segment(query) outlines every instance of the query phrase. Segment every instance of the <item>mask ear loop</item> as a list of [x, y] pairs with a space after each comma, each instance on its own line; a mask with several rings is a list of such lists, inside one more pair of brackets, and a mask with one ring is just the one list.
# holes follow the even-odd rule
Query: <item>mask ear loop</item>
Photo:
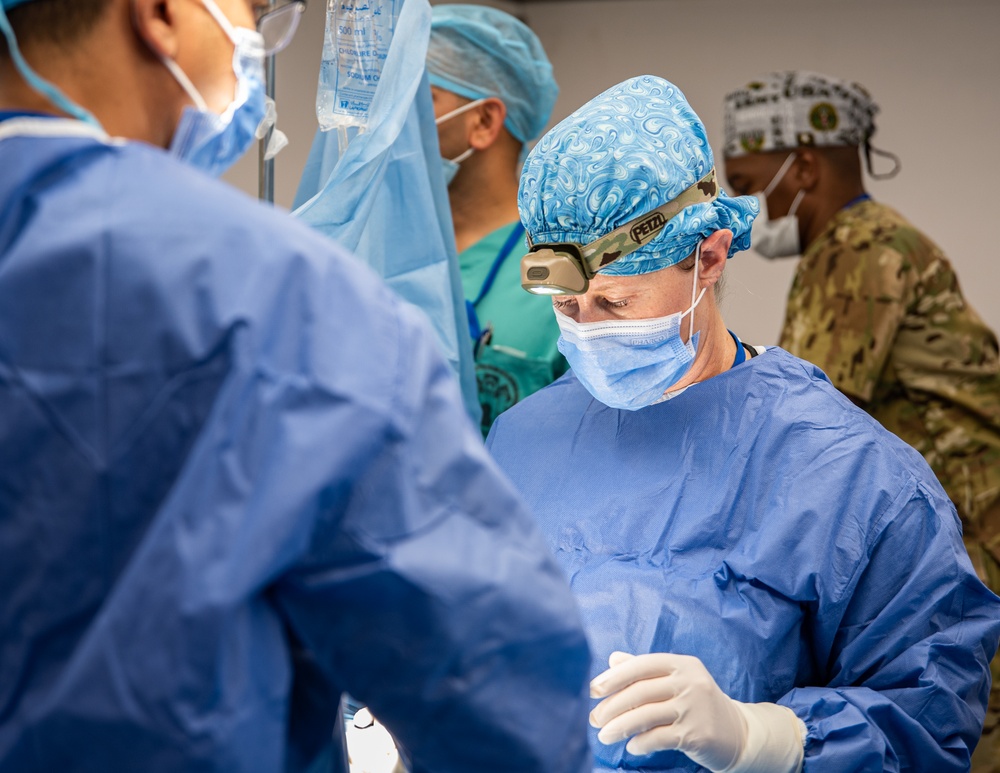
[[787, 217], [793, 217], [797, 211], [799, 205], [804, 197], [806, 193], [805, 189], [801, 189], [796, 195], [791, 205], [787, 214]]
[[202, 0], [202, 4], [223, 30], [232, 43], [236, 46], [237, 42], [235, 27], [222, 12], [214, 0]]
[[696, 259], [694, 273], [694, 279], [692, 288], [691, 305], [689, 309], [686, 313], [690, 315], [689, 324], [689, 342], [693, 336], [693, 326], [694, 310], [700, 302], [704, 295], [707, 288], [703, 288], [699, 294], [697, 290], [699, 270], [701, 257], [701, 247], [702, 243], [700, 240], [696, 247], [696, 251], [695, 255]]
[[475, 148], [471, 147], [465, 151], [455, 158], [450, 160], [451, 163], [460, 164], [469, 158], [475, 152]]
[[163, 55], [161, 62], [173, 76], [178, 83], [186, 93], [199, 111], [203, 112], [210, 112], [207, 104], [200, 93], [192, 82], [175, 61]]
[[[452, 118], [464, 113], [477, 107], [485, 102], [487, 98], [483, 97], [453, 110], [440, 117], [435, 119], [435, 124], [439, 126]], [[451, 163], [460, 164], [469, 158], [475, 151], [474, 147], [470, 147], [456, 158], [450, 160]]]
[[785, 160], [768, 185], [763, 192], [765, 198], [771, 194], [775, 188], [781, 181], [796, 158], [796, 155], [793, 151]]
[[[881, 180], [893, 178], [898, 174], [901, 168], [901, 162], [898, 156], [889, 152], [881, 150], [872, 146], [870, 142], [866, 142], [864, 148], [867, 169], [870, 176], [876, 180]], [[888, 172], [876, 174], [873, 170], [871, 157], [873, 153], [880, 156], [891, 159], [894, 165], [892, 169]]]
[[450, 119], [475, 108], [484, 103], [487, 99], [485, 96], [453, 110], [435, 119], [435, 124], [440, 125]]

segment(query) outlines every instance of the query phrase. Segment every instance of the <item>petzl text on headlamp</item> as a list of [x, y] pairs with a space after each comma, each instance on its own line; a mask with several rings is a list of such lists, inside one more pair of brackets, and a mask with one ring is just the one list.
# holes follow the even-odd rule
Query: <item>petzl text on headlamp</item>
[[530, 251], [521, 261], [521, 287], [531, 293], [545, 295], [581, 294], [587, 291], [590, 279], [603, 267], [635, 251], [659, 235], [670, 220], [686, 207], [715, 200], [719, 194], [714, 167], [700, 180], [663, 205], [632, 220], [604, 236], [586, 245], [567, 243], [547, 243], [533, 244], [528, 240]]

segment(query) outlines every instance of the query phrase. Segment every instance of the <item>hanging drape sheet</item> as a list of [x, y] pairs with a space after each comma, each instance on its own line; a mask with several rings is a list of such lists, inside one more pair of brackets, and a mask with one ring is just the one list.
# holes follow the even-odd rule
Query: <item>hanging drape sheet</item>
[[351, 128], [348, 148], [341, 154], [337, 131], [317, 132], [294, 203], [294, 215], [335, 240], [376, 270], [401, 297], [420, 308], [430, 319], [445, 356], [458, 375], [469, 415], [478, 422], [479, 414], [472, 351], [468, 333], [446, 186], [442, 175], [433, 108], [424, 64], [430, 32], [431, 9], [427, 0], [405, 0], [370, 110], [368, 131], [360, 133]]

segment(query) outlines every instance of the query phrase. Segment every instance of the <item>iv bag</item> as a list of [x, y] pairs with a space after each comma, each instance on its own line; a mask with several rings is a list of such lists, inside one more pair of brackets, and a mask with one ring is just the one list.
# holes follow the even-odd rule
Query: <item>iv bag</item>
[[328, 0], [323, 55], [316, 101], [317, 115], [320, 129], [324, 131], [354, 127], [363, 130], [367, 127], [369, 108], [379, 81], [403, 0]]

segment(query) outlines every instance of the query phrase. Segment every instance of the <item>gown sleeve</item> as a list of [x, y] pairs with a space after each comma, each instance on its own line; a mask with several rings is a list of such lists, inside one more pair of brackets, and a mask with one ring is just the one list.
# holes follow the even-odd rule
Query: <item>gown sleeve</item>
[[399, 325], [390, 417], [324, 428], [320, 413], [311, 419], [308, 431], [349, 447], [354, 471], [328, 487], [308, 549], [295, 568], [278, 582], [274, 594], [292, 632], [332, 683], [367, 704], [412, 759], [413, 770], [555, 772], [588, 770], [586, 681], [590, 656], [579, 615], [567, 584], [523, 504], [490, 459], [464, 413], [457, 388], [447, 366], [401, 308]]
[[988, 664], [997, 647], [996, 600], [975, 576], [961, 540], [957, 517], [944, 495], [916, 483], [894, 503], [895, 517], [884, 516], [873, 525], [867, 560], [861, 563], [840, 604], [842, 609], [835, 622], [820, 621], [812, 628], [814, 639], [831, 641], [826, 668], [831, 677], [828, 686], [796, 688], [777, 702], [792, 709], [808, 726], [803, 773], [874, 772], [886, 770], [968, 771], [971, 752], [976, 743], [990, 683]]

